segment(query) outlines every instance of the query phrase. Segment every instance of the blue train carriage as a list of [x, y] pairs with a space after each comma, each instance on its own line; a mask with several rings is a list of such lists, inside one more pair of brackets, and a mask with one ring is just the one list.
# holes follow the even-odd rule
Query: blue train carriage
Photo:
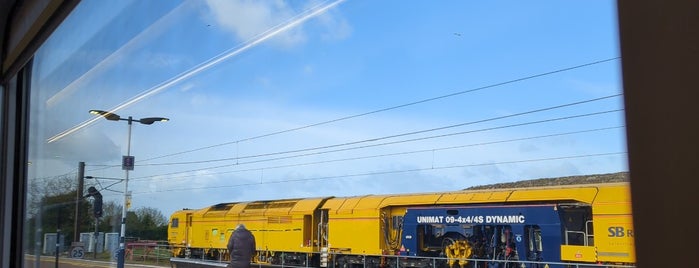
[[485, 203], [471, 203], [463, 198], [447, 198], [430, 206], [411, 206], [406, 209], [404, 217], [394, 226], [402, 228], [401, 243], [402, 255], [443, 258], [441, 264], [426, 258], [407, 258], [401, 265], [405, 267], [427, 267], [435, 265], [443, 267], [531, 267], [556, 267], [552, 265], [537, 266], [536, 262], [573, 263], [627, 265], [635, 265], [635, 256], [630, 192], [628, 183], [611, 183], [607, 184], [554, 187], [528, 188], [505, 191], [508, 195], [501, 202]]
[[[403, 221], [402, 251], [409, 256], [443, 257], [447, 260], [437, 266], [458, 267], [524, 267], [538, 267], [532, 263], [518, 262], [522, 261], [543, 262], [560, 262], [561, 245], [563, 241], [561, 215], [564, 211], [561, 206], [553, 204], [542, 204], [540, 205], [487, 205], [408, 208]], [[428, 263], [415, 264], [405, 266], [432, 266]], [[433, 260], [423, 260], [429, 262]]]

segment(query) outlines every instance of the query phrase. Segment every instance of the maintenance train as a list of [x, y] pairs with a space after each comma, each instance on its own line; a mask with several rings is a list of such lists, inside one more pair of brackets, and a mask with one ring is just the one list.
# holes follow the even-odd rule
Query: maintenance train
[[485, 190], [468, 190], [432, 193], [307, 198], [223, 203], [200, 209], [183, 209], [171, 214], [168, 231], [168, 240], [176, 257], [222, 260], [228, 260], [227, 241], [236, 226], [242, 222], [256, 237], [257, 253], [254, 261], [258, 263], [321, 267], [555, 267], [556, 263], [543, 266], [540, 262], [606, 264], [635, 264], [635, 255], [629, 183], [603, 183], [595, 184]]

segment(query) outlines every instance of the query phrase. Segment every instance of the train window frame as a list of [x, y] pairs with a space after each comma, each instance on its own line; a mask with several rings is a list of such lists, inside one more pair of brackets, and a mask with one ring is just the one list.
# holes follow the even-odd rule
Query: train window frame
[[[678, 204], [678, 206], [686, 208], [691, 208], [695, 202], [674, 202], [679, 196], [686, 197], [686, 195], [680, 194], [682, 187], [676, 188], [674, 182], [684, 186], [686, 184], [681, 180], [685, 177], [675, 175], [681, 174], [690, 175], [686, 172], [689, 170], [690, 165], [683, 165], [681, 160], [680, 163], [675, 163], [674, 167], [683, 167], [681, 168], [677, 168], [668, 174], [665, 174], [669, 180], [664, 184], [657, 184], [653, 182], [651, 174], [645, 175], [645, 172], [638, 172], [638, 177], [634, 178], [638, 181], [634, 186], [634, 191], [642, 192], [639, 197], [641, 198], [635, 198], [643, 205], [649, 205], [650, 202], [655, 202], [656, 199], [668, 198], [665, 204], [669, 203]], [[658, 6], [648, 7], [650, 5], [641, 5], [633, 4], [636, 8], [630, 8], [631, 3], [622, 4], [623, 0], [619, 8], [627, 15], [624, 19], [620, 18], [619, 20], [624, 23], [627, 28], [634, 27], [639, 31], [638, 35], [648, 34], [648, 32], [659, 32], [658, 28], [670, 29], [674, 27], [665, 27], [669, 24], [675, 24], [683, 18], [679, 16], [672, 18], [667, 18], [667, 22], [659, 23], [653, 27], [643, 27], [639, 25], [642, 20], [652, 21], [653, 23], [660, 21], [655, 19], [648, 19], [641, 14], [650, 10], [656, 10]], [[638, 54], [630, 53], [627, 48], [627, 55], [623, 56], [628, 60], [625, 64], [632, 64], [639, 65], [639, 67], [635, 67], [636, 71], [645, 68], [655, 69], [664, 68], [670, 70], [675, 69], [673, 70], [685, 69], [682, 67], [687, 67], [686, 64], [665, 65], [660, 63], [664, 62], [668, 59], [673, 62], [680, 61], [678, 57], [672, 57], [671, 55], [677, 55], [683, 50], [681, 49], [669, 51], [670, 50], [662, 50], [668, 46], [659, 46], [659, 48], [648, 53], [652, 59], [644, 65], [656, 67], [640, 67], [640, 64], [635, 63], [643, 61], [639, 59]], [[2, 215], [3, 225], [5, 230], [11, 229], [12, 230], [22, 230], [22, 224], [10, 223], [9, 217], [14, 216], [14, 214], [10, 215], [14, 210], [8, 209], [10, 208], [23, 205], [21, 202], [16, 200], [23, 200], [16, 197], [24, 195], [21, 193], [15, 193], [4, 198], [2, 204], [6, 209]], [[668, 210], [659, 209], [655, 214], [643, 217], [642, 221], [638, 221], [640, 226], [641, 222], [644, 226], [651, 226], [655, 228], [661, 224], [666, 224], [666, 218], [674, 218], [677, 214], [687, 210], [686, 209]], [[10, 255], [11, 260], [2, 260], [2, 267], [12, 267], [13, 263], [17, 265], [21, 265], [21, 262], [15, 261], [20, 259], [22, 255], [21, 253], [22, 243], [13, 244], [17, 241], [9, 241], [11, 238], [5, 238], [2, 243], [3, 251], [6, 255]], [[661, 249], [661, 252], [675, 253], [676, 255], [680, 256], [680, 258], [675, 258], [668, 263], [666, 262], [669, 260], [662, 260], [668, 265], [686, 260], [686, 258], [682, 258], [682, 256], [690, 256], [686, 254], [677, 254], [676, 249], [682, 249], [687, 252], [693, 248], [689, 241], [680, 240], [671, 247], [665, 247]], [[644, 98], [643, 94], [637, 94], [632, 98], [628, 98], [626, 101], [630, 103], [639, 104], [638, 107], [651, 107], [651, 110], [646, 110], [647, 113], [651, 113], [661, 111], [670, 106], [682, 106], [675, 103], [659, 101], [655, 99], [652, 100], [663, 105], [648, 106], [640, 105], [639, 100]], [[678, 114], [671, 111], [665, 111], [666, 113], [664, 117], [671, 122], [681, 122], [681, 128], [693, 130], [692, 129], [696, 130], [696, 123], [686, 123], [693, 121], [687, 120], [688, 115], [680, 116], [675, 116]], [[654, 14], [653, 18], [660, 16], [671, 16], [680, 9], [693, 10], [691, 7], [686, 0], [684, 4], [677, 4], [668, 9], [667, 4], [661, 7], [668, 12], [649, 12]], [[669, 89], [673, 89], [672, 93], [664, 92], [663, 95], [672, 95], [676, 100], [687, 99], [697, 99], [690, 96], [696, 96], [696, 93], [686, 94], [672, 94], [675, 93], [682, 93], [674, 85], [664, 85]], [[636, 125], [634, 131], [628, 131], [632, 134], [639, 135], [645, 130], [649, 130], [648, 128], [656, 122], [653, 120], [648, 120], [649, 123]], [[641, 161], [651, 159], [654, 161], [658, 161], [657, 157], [651, 157], [651, 156], [663, 155], [662, 151], [658, 153], [657, 148], [652, 148], [651, 151], [656, 152], [647, 154], [648, 156], [635, 155], [636, 157], [641, 159], [635, 161]], [[676, 154], [680, 154], [677, 150], [677, 145], [681, 139], [672, 139], [670, 143], [671, 146], [663, 145], [666, 153], [669, 152], [675, 152]], [[654, 258], [654, 256], [663, 255], [666, 254], [645, 254], [648, 258], [644, 259], [646, 265], [659, 262], [661, 258]], [[669, 45], [677, 45], [677, 35], [683, 31], [675, 31], [678, 33], [669, 34], [669, 38], [664, 38]], [[13, 120], [18, 120], [22, 118], [26, 119], [26, 115], [22, 114], [15, 115], [10, 113], [16, 112], [16, 110], [11, 110], [6, 114], [1, 114], [6, 121], [5, 115], [9, 117], [16, 116]], [[653, 187], [654, 200], [640, 200], [644, 198], [648, 196], [643, 188], [649, 188]], [[647, 169], [656, 169], [656, 171], [660, 171], [663, 163], [648, 162]], [[638, 243], [639, 248], [647, 250], [657, 250], [657, 248], [651, 245], [647, 245], [643, 247], [644, 243]], [[23, 144], [2, 143], [3, 146], [13, 147], [21, 147], [26, 144], [26, 140]], [[661, 81], [668, 76], [661, 74], [656, 77], [650, 78], [652, 80]], [[19, 151], [15, 152], [6, 152], [10, 158], [16, 158], [16, 155], [22, 153]], [[637, 82], [638, 78], [633, 78], [633, 75], [637, 73], [632, 73], [630, 77], [626, 77], [625, 82], [632, 80]], [[656, 35], [648, 35], [653, 37], [641, 37], [641, 40], [652, 41]], [[3, 2], [3, 7], [12, 7], [13, 1]], [[681, 22], [692, 25], [696, 25], [696, 21], [683, 21]], [[4, 186], [12, 186], [9, 178], [8, 180], [1, 185]], [[630, 111], [628, 115], [640, 117], [644, 115], [638, 114], [634, 115], [634, 111]], [[14, 182], [23, 182], [21, 177], [14, 177], [16, 181]], [[688, 82], [687, 79], [679, 81], [674, 82], [680, 84]], [[8, 130], [4, 128], [2, 130], [4, 135], [8, 135]], [[644, 139], [638, 139], [639, 144], [647, 145], [643, 143]], [[650, 46], [658, 44], [656, 42], [650, 42]], [[624, 40], [627, 46], [629, 46], [629, 40]], [[648, 52], [643, 49], [638, 49], [639, 52]], [[3, 159], [4, 163], [10, 163], [7, 159]], [[4, 27], [10, 29], [11, 32], [15, 27]], [[647, 93], [645, 97], [650, 94], [661, 94], [659, 93]], [[690, 39], [690, 43], [695, 43], [694, 39]], [[644, 207], [644, 209], [653, 209], [653, 207]], [[628, 36], [629, 29], [624, 30]], [[636, 87], [630, 87], [635, 90], [640, 90]], [[689, 59], [697, 57], [689, 55]], [[691, 146], [686, 146], [688, 150], [692, 148]], [[646, 83], [647, 87], [653, 86], [647, 83]], [[667, 191], [659, 191], [662, 189], [667, 189]], [[23, 1], [26, 2], [38, 2], [36, 1]], [[21, 249], [19, 250], [13, 250], [18, 247]], [[668, 56], [666, 52], [672, 52]], [[3, 142], [9, 140], [3, 138]], [[650, 163], [654, 163], [658, 165], [650, 165]], [[9, 189], [9, 187], [6, 187], [2, 190]], [[634, 202], [635, 208], [638, 203]], [[683, 88], [690, 88], [688, 85]], [[6, 37], [6, 32], [2, 37]], [[8, 73], [3, 73], [4, 77]], [[8, 88], [3, 88], [4, 92]], [[3, 111], [5, 111], [6, 107], [3, 107]], [[649, 222], [651, 218], [656, 218]], [[4, 172], [5, 177], [8, 173]], [[626, 70], [634, 68], [625, 68]], [[9, 169], [13, 167], [5, 167]], [[634, 42], [637, 43], [644, 43], [642, 42]], [[18, 226], [18, 229], [13, 228]], [[684, 159], [687, 161], [691, 159]], [[673, 189], [676, 191], [670, 191]], [[691, 5], [696, 6], [696, 4]], [[687, 55], [682, 55], [686, 57]], [[667, 131], [663, 129], [662, 131]], [[687, 151], [682, 151], [683, 153]], [[10, 10], [11, 8], [6, 9]], [[627, 67], [631, 66], [623, 66]]]

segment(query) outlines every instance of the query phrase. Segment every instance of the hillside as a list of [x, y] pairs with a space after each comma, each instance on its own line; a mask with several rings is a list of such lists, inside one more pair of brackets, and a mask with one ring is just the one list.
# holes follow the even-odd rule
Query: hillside
[[512, 188], [534, 187], [541, 186], [571, 185], [578, 184], [592, 184], [597, 183], [620, 182], [628, 182], [630, 179], [629, 172], [620, 172], [616, 173], [588, 175], [551, 178], [544, 178], [511, 182], [486, 185], [474, 186], [464, 189], [467, 190], [484, 190], [489, 189]]

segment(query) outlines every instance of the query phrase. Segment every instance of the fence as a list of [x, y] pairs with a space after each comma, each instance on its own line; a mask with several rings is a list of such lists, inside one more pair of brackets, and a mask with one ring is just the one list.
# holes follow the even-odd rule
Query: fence
[[[337, 253], [329, 253], [331, 259], [327, 264], [327, 268], [368, 267], [378, 267], [377, 263], [366, 263], [366, 260], [372, 257], [382, 258], [392, 264], [386, 268], [425, 267], [449, 267], [445, 264], [450, 260], [446, 258], [385, 255], [351, 255], [365, 261], [358, 263], [348, 263], [336, 264], [337, 257]], [[618, 268], [633, 268], [633, 265], [626, 265], [606, 264], [602, 265], [586, 263], [541, 262], [518, 260], [496, 260], [474, 259], [459, 259], [459, 261], [468, 263], [463, 266], [459, 266], [458, 263], [451, 267], [547, 267], [552, 268], [559, 267], [574, 268], [595, 267]], [[219, 261], [181, 258], [170, 258], [170, 263], [172, 268], [207, 267], [225, 267], [225, 263]], [[281, 258], [282, 262], [276, 265], [264, 263], [259, 263], [251, 265], [251, 267], [316, 267], [307, 265], [302, 266], [286, 263], [284, 263], [284, 258]], [[308, 259], [303, 263], [310, 264]], [[427, 266], [423, 266], [426, 262]], [[320, 255], [320, 252], [315, 253]]]
[[[172, 258], [172, 252], [166, 241], [137, 241], [126, 243], [125, 253], [125, 257], [128, 263], [136, 263], [162, 265], [168, 265], [172, 267], [225, 267], [225, 263], [218, 261], [210, 261], [198, 259]], [[399, 268], [419, 266], [418, 263], [423, 264], [427, 263], [429, 267], [445, 267], [449, 259], [435, 257], [431, 258], [425, 257], [386, 255], [350, 255], [355, 258], [363, 261], [349, 263], [337, 264], [338, 257], [338, 253], [332, 252], [322, 252], [330, 256], [326, 268], [367, 267], [376, 267], [374, 263], [366, 263], [366, 259], [377, 258], [381, 258], [392, 265], [386, 267], [390, 268], [392, 267]], [[610, 264], [600, 265], [585, 263], [539, 262], [516, 260], [518, 261], [509, 260], [460, 259], [459, 261], [465, 261], [469, 264], [463, 267], [571, 267], [579, 268], [588, 267], [627, 268], [636, 267], [632, 265], [616, 265]], [[301, 266], [285, 262], [282, 256], [281, 264], [275, 265], [263, 263], [259, 264], [254, 264], [250, 267], [315, 267], [310, 265]], [[45, 238], [48, 245], [55, 244], [55, 234], [48, 234]], [[311, 264], [311, 261], [308, 259], [302, 263]], [[51, 248], [45, 248], [44, 251], [51, 251]], [[320, 256], [321, 252], [316, 252], [312, 254], [319, 254]], [[457, 263], [454, 267], [459, 267]]]
[[159, 264], [168, 263], [172, 255], [169, 245], [163, 241], [138, 241], [134, 242], [128, 242], [125, 246], [125, 259], [130, 263]]

